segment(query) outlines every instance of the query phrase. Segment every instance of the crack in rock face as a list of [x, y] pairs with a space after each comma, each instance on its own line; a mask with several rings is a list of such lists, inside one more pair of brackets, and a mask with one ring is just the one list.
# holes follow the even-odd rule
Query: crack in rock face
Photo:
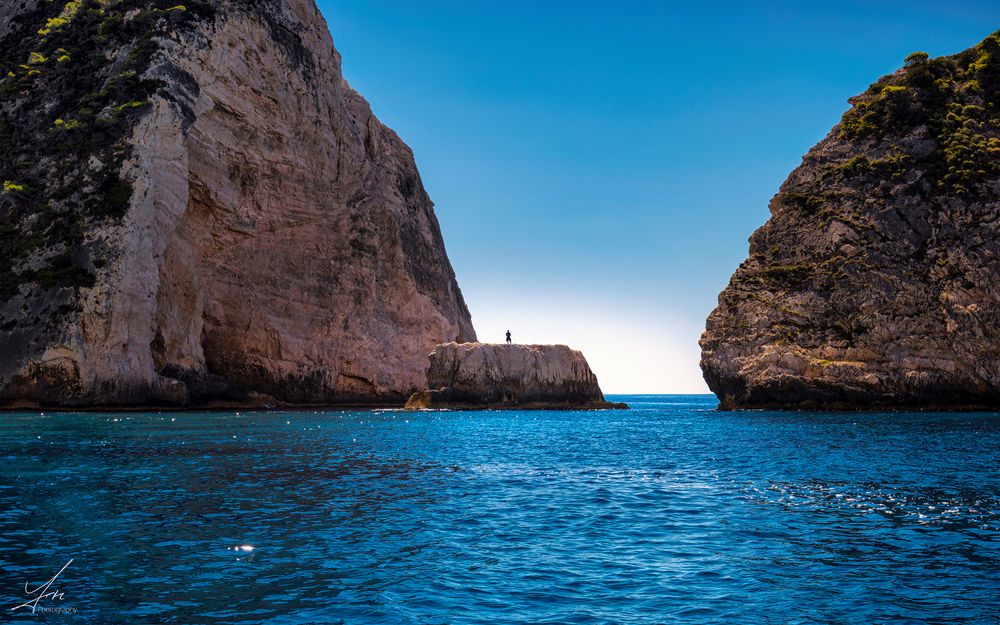
[[771, 202], [771, 219], [750, 238], [750, 256], [735, 273], [708, 320], [701, 342], [704, 377], [725, 408], [920, 409], [965, 409], [1000, 406], [1000, 195], [1000, 39], [996, 34], [959, 55], [932, 59], [920, 52], [908, 57], [905, 67], [873, 84], [864, 94], [851, 99], [852, 107], [830, 134], [808, 153]]
[[424, 385], [428, 354], [439, 342], [476, 340], [471, 318], [454, 275], [434, 212], [409, 148], [374, 117], [368, 103], [347, 84], [326, 23], [313, 0], [229, 0], [180, 4], [150, 0], [83, 0], [79, 2], [22, 2], [0, 20], [0, 147], [13, 156], [0, 162], [0, 255], [6, 267], [0, 285], [0, 403], [69, 406], [139, 405], [400, 403]]

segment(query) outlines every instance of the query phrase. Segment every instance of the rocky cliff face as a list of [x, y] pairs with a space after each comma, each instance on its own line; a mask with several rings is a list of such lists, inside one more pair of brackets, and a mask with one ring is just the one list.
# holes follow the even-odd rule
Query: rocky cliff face
[[1000, 128], [1000, 42], [996, 34], [970, 50], [951, 57], [931, 59], [919, 52], [908, 58], [904, 68], [879, 80], [859, 97], [830, 135], [807, 154], [771, 203], [772, 218], [750, 239], [750, 256], [737, 271], [709, 319], [702, 341], [704, 376], [726, 408], [763, 407], [873, 408], [877, 407], [962, 408], [1000, 405]]
[[621, 408], [626, 406], [606, 402], [597, 380], [582, 353], [563, 345], [506, 345], [471, 343], [463, 344], [451, 343], [438, 346], [430, 356], [430, 366], [427, 373], [427, 391], [416, 393], [407, 403], [408, 409], [441, 408], [517, 408], [526, 409], [577, 408]]
[[328, 29], [313, 0], [224, 0], [183, 4], [145, 0], [86, 0], [63, 2], [0, 0], [0, 177], [4, 184], [0, 205], [0, 403], [24, 401], [58, 405], [193, 404], [211, 401], [320, 403], [401, 401], [425, 382], [426, 354], [439, 342], [476, 339], [470, 317], [452, 271], [433, 210], [407, 146], [374, 117], [367, 102], [346, 84]]

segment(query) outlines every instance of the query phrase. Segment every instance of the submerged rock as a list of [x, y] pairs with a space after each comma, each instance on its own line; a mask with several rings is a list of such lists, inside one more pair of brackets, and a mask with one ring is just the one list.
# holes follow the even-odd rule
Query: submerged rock
[[470, 317], [446, 254], [439, 226], [408, 147], [374, 117], [368, 103], [343, 80], [340, 58], [314, 0], [225, 0], [185, 3], [138, 0], [47, 2], [5, 2], [0, 21], [0, 324], [0, 401], [82, 406], [153, 404], [192, 405], [221, 400], [243, 403], [401, 403], [423, 384], [427, 353], [440, 342], [476, 340]]
[[627, 408], [625, 404], [606, 402], [597, 380], [582, 353], [563, 345], [520, 345], [465, 343], [450, 343], [438, 346], [430, 356], [430, 366], [427, 373], [428, 390], [414, 394], [406, 404], [407, 409], [443, 408], [476, 409], [494, 408], [539, 409], [588, 409]]
[[750, 238], [750, 257], [739, 267], [708, 320], [701, 342], [704, 377], [725, 408], [967, 408], [1000, 406], [1000, 171], [1000, 38], [995, 34], [977, 46], [954, 56], [931, 59], [921, 52], [911, 55], [902, 69], [879, 80], [860, 96], [831, 133], [808, 153], [771, 202], [771, 219]]

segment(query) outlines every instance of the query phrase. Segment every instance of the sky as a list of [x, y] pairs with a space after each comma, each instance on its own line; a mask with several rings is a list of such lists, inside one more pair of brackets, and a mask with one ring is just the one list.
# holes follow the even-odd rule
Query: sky
[[565, 343], [584, 352], [606, 393], [704, 393], [698, 339], [721, 290], [748, 253], [748, 236], [768, 219], [768, 202], [805, 153], [827, 134], [848, 107], [847, 99], [900, 66], [907, 54], [921, 49], [935, 56], [960, 52], [1000, 28], [1000, 2], [853, 2], [699, 2], [520, 0], [318, 0], [343, 59], [346, 79], [371, 102], [375, 114], [411, 145], [426, 188], [435, 203], [446, 245], [481, 342], [501, 342], [508, 328], [520, 343]]

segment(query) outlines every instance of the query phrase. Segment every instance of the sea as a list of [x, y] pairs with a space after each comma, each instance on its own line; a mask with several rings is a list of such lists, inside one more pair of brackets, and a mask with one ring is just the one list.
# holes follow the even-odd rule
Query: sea
[[632, 405], [630, 410], [583, 412], [488, 411], [484, 412], [330, 411], [70, 413], [8, 413], [0, 415], [0, 623], [344, 624], [671, 623], [698, 624], [1000, 624], [1000, 415], [984, 413], [906, 413], [718, 412], [713, 396], [632, 396], [609, 397]]

